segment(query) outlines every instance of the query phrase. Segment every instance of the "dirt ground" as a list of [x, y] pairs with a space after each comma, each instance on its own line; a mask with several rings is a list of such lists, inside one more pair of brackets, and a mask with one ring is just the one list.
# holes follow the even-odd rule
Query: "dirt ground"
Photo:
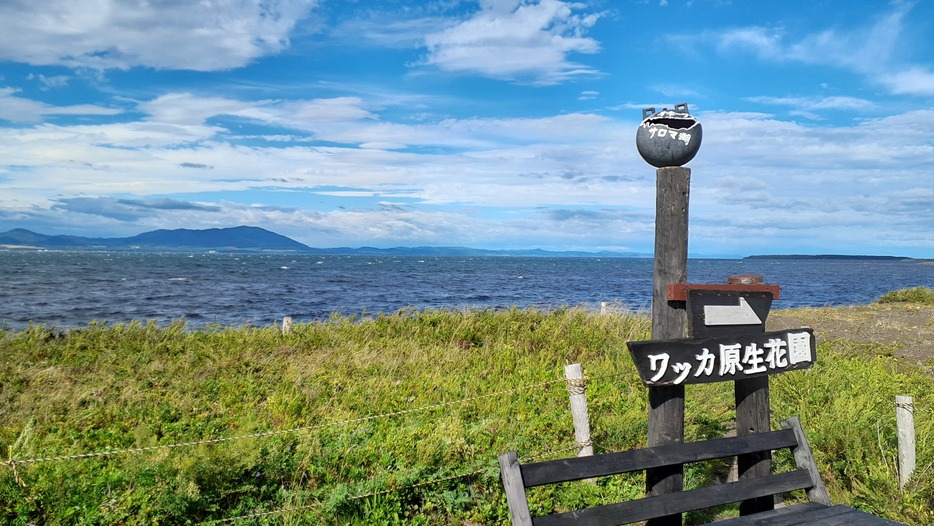
[[846, 307], [793, 309], [772, 311], [767, 320], [767, 330], [781, 330], [799, 327], [812, 327], [818, 342], [837, 339], [845, 339], [863, 343], [872, 342], [898, 346], [894, 355], [918, 363], [934, 374], [934, 306], [926, 306], [896, 303]]

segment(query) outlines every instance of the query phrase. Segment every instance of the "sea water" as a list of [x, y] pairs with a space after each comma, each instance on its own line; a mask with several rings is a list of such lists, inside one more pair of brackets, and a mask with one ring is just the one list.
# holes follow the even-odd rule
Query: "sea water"
[[[0, 328], [21, 329], [36, 324], [63, 329], [84, 327], [93, 321], [113, 324], [134, 321], [165, 323], [183, 319], [190, 328], [273, 324], [287, 315], [297, 322], [325, 319], [335, 313], [345, 315], [371, 315], [403, 309], [466, 308], [551, 308], [570, 306], [599, 309], [602, 302], [633, 310], [647, 310], [651, 304], [653, 263], [651, 258], [562, 257], [338, 256], [198, 253], [200, 254], [42, 251], [0, 251]], [[730, 275], [759, 274], [782, 289], [774, 308], [867, 304], [888, 291], [915, 286], [934, 287], [934, 265], [921, 261], [792, 259], [691, 259], [688, 266], [689, 283], [725, 283]]]

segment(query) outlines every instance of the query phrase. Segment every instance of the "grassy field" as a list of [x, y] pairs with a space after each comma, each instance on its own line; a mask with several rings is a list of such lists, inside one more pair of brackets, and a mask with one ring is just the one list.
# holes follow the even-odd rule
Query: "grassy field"
[[[321, 323], [296, 324], [287, 336], [272, 328], [214, 328], [189, 332], [184, 325], [97, 325], [63, 333], [38, 326], [21, 332], [0, 331], [0, 444], [6, 465], [0, 467], [0, 524], [231, 524], [504, 525], [508, 522], [495, 456], [513, 448], [524, 458], [572, 456], [576, 450], [562, 368], [569, 363], [581, 363], [589, 380], [587, 392], [594, 445], [598, 452], [645, 446], [647, 397], [626, 350], [625, 341], [649, 338], [649, 319], [628, 313], [598, 314], [571, 308], [555, 310], [407, 311], [367, 318], [337, 317]], [[934, 525], [934, 377], [930, 357], [905, 354], [902, 342], [823, 337], [817, 326], [819, 359], [814, 369], [772, 376], [773, 427], [786, 416], [800, 415], [833, 500], [912, 525]], [[687, 440], [721, 436], [733, 425], [732, 385], [727, 383], [687, 386]], [[642, 494], [641, 478], [607, 478], [592, 484], [569, 484], [532, 492], [533, 514], [578, 507], [594, 499], [630, 498]], [[905, 490], [898, 490], [894, 396], [914, 395], [919, 471]], [[720, 466], [696, 466], [685, 472], [688, 485], [724, 475]], [[777, 320], [821, 320], [820, 309], [774, 313]], [[912, 295], [895, 302], [901, 309], [917, 313], [925, 299]], [[710, 516], [688, 515], [688, 524]]]

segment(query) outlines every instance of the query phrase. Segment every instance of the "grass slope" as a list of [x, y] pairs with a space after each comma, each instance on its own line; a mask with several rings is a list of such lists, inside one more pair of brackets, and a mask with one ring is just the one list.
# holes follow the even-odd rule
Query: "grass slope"
[[[96, 325], [62, 334], [39, 326], [20, 332], [0, 331], [0, 446], [8, 459], [27, 460], [114, 450], [149, 449], [110, 455], [0, 465], [0, 522], [14, 524], [194, 524], [253, 515], [234, 524], [500, 525], [509, 523], [496, 465], [497, 454], [515, 448], [521, 457], [573, 455], [574, 439], [563, 376], [563, 365], [579, 361], [590, 379], [588, 394], [593, 440], [598, 451], [645, 446], [647, 397], [626, 350], [625, 341], [649, 338], [649, 319], [624, 313], [600, 315], [576, 309], [512, 311], [407, 311], [371, 318], [335, 317], [326, 322], [295, 325], [287, 336], [272, 328], [219, 328], [188, 332], [184, 325]], [[819, 345], [819, 362], [812, 371], [772, 376], [773, 423], [790, 415], [800, 415], [835, 502], [846, 503], [911, 525], [934, 523], [934, 451], [934, 378], [919, 367], [894, 359], [892, 347], [835, 340]], [[571, 509], [595, 500], [631, 498], [642, 494], [642, 477], [616, 478], [535, 490], [531, 495], [534, 514]], [[688, 385], [686, 439], [721, 437], [733, 423], [731, 384]], [[915, 396], [919, 471], [905, 492], [897, 489], [894, 395]], [[723, 466], [688, 467], [687, 485], [723, 475]], [[688, 522], [710, 518], [704, 514], [691, 514]]]

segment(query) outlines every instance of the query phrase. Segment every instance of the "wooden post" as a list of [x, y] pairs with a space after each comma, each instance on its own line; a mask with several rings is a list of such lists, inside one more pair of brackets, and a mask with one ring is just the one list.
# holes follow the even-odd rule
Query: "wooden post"
[[[687, 268], [688, 208], [691, 170], [685, 167], [665, 167], [657, 169], [654, 267], [653, 277], [652, 340], [664, 340], [684, 338], [687, 318], [683, 303], [667, 301], [667, 288], [669, 284], [687, 282]], [[683, 442], [684, 430], [684, 386], [649, 388], [648, 397], [649, 407], [647, 443], [649, 447]], [[647, 495], [651, 495], [678, 492], [683, 489], [683, 466], [646, 470]], [[681, 514], [673, 514], [648, 521], [649, 526], [681, 525]]]
[[[770, 397], [768, 376], [739, 380], [734, 383], [734, 392], [736, 408], [736, 426], [737, 436], [743, 436], [770, 431]], [[771, 473], [771, 452], [761, 452], [756, 454], [742, 455], [737, 458], [737, 472], [740, 479], [764, 477]], [[763, 497], [744, 501], [740, 505], [740, 515], [742, 516], [774, 509], [774, 497]], [[759, 275], [740, 275], [728, 277], [728, 284], [758, 285], [763, 283], [763, 277]], [[751, 328], [752, 332], [763, 332], [765, 328], [764, 318], [761, 327]]]
[[565, 367], [565, 373], [576, 440], [579, 448], [578, 457], [593, 456], [593, 448], [590, 434], [589, 419], [586, 396], [586, 381], [583, 376], [581, 364], [570, 364]]
[[913, 396], [896, 396], [896, 411], [898, 434], [899, 486], [902, 490], [909, 481], [916, 467], [915, 432], [913, 413]]
[[[770, 404], [769, 381], [767, 376], [737, 380], [734, 385], [734, 392], [736, 407], [736, 430], [737, 436], [746, 436], [770, 431]], [[763, 477], [768, 476], [771, 472], [771, 454], [767, 451], [737, 456], [738, 478], [745, 479]], [[769, 496], [746, 500], [740, 503], [740, 515], [743, 516], [774, 509], [774, 496]]]
[[291, 329], [293, 323], [291, 317], [285, 316], [282, 321], [282, 327], [281, 331], [283, 335], [288, 335]]
[[[732, 292], [725, 289], [737, 286], [750, 287], [762, 287], [762, 275], [729, 276], [727, 284], [722, 291], [698, 289], [685, 292], [689, 314], [689, 333], [692, 338], [707, 338], [726, 335], [737, 336], [761, 334], [765, 332], [765, 323], [775, 292], [762, 290], [758, 291]], [[770, 431], [769, 381], [767, 376], [737, 379], [734, 384], [736, 411], [736, 436], [745, 436]], [[712, 304], [719, 297], [730, 298], [730, 303], [746, 297], [751, 301], [755, 298], [760, 307], [755, 315], [760, 318], [761, 323], [755, 324], [707, 325], [706, 311], [701, 311], [700, 306]], [[738, 456], [734, 465], [737, 479], [764, 477], [771, 473], [771, 454], [767, 450]], [[774, 509], [774, 497], [769, 496], [744, 500], [740, 504], [740, 515], [746, 515]]]
[[511, 526], [532, 526], [532, 520], [518, 459], [518, 455], [514, 450], [498, 456], [499, 464], [510, 516]]

